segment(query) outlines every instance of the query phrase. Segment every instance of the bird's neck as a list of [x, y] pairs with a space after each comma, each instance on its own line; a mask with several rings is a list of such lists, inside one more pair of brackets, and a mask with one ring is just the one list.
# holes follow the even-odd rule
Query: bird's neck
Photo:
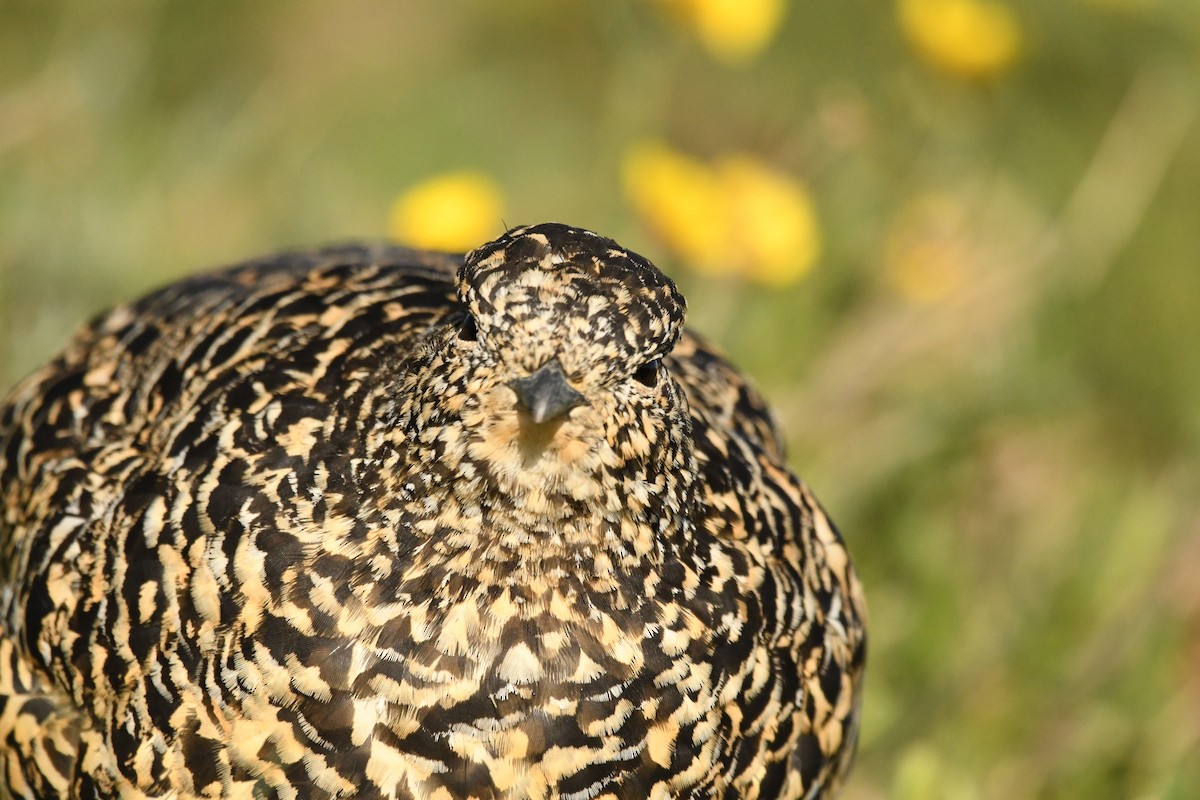
[[401, 462], [415, 466], [410, 473], [395, 476], [405, 498], [403, 524], [419, 536], [425, 566], [442, 565], [450, 575], [477, 576], [484, 582], [525, 584], [534, 578], [555, 583], [584, 581], [597, 590], [662, 570], [665, 563], [678, 560], [693, 548], [695, 496], [690, 470], [656, 470], [652, 466], [623, 464], [618, 471], [599, 464], [592, 472], [557, 463], [540, 463], [513, 468], [505, 462], [503, 469], [478, 455], [458, 459], [459, 448], [438, 448], [438, 452], [404, 457]]
[[420, 526], [428, 530], [434, 549], [468, 550], [480, 558], [507, 562], [509, 566], [542, 572], [555, 566], [594, 574], [641, 569], [660, 564], [671, 552], [686, 548], [692, 538], [694, 526], [690, 493], [671, 486], [670, 491], [644, 478], [625, 475], [619, 480], [604, 475], [586, 479], [596, 486], [569, 485], [556, 490], [544, 482], [517, 478], [451, 479], [440, 486], [430, 485], [431, 494], [440, 498], [435, 508], [428, 508]]

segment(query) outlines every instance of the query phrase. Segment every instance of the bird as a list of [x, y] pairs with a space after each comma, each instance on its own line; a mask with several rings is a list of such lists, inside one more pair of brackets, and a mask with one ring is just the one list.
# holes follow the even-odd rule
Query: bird
[[786, 462], [783, 442], [764, 399], [714, 347], [684, 327], [686, 302], [675, 284], [647, 259], [594, 232], [558, 223], [518, 227], [462, 256], [388, 244], [348, 244], [273, 255], [182, 280], [98, 317], [0, 404], [0, 795], [16, 798], [389, 798], [402, 800], [645, 798], [826, 798], [837, 792], [851, 766], [859, 732], [867, 626], [863, 591], [839, 531]]

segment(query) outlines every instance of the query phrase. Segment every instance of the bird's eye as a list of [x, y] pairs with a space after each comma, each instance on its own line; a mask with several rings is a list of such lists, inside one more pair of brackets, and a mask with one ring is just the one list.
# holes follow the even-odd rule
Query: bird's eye
[[661, 363], [660, 359], [656, 359], [641, 366], [638, 370], [633, 373], [633, 378], [640, 383], [649, 388], [653, 388], [657, 385], [660, 367]]
[[459, 328], [458, 336], [459, 340], [467, 342], [473, 342], [477, 341], [478, 333], [476, 322], [472, 316], [468, 316]]

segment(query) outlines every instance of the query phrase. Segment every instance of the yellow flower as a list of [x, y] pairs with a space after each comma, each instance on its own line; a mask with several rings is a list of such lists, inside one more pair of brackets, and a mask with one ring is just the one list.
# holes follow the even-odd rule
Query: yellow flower
[[898, 11], [902, 30], [919, 55], [934, 66], [948, 72], [970, 78], [987, 78], [1007, 70], [1014, 64], [1020, 49], [1021, 33], [1016, 16], [1009, 6], [995, 0], [898, 0]]
[[765, 284], [785, 285], [796, 281], [811, 269], [819, 254], [819, 234], [814, 208], [807, 192], [797, 181], [771, 170], [758, 161], [744, 157], [731, 157], [718, 164], [721, 188], [726, 195], [729, 257], [736, 265], [738, 253], [753, 278]]
[[706, 274], [740, 274], [769, 285], [785, 285], [798, 279], [813, 267], [819, 252], [819, 233], [812, 203], [803, 185], [750, 157], [732, 156], [710, 165], [674, 151], [660, 143], [647, 143], [632, 148], [623, 161], [623, 182], [627, 196], [637, 213], [662, 241], [690, 267]]
[[389, 229], [393, 237], [413, 247], [458, 252], [468, 250], [493, 237], [502, 226], [502, 201], [500, 189], [487, 175], [471, 171], [457, 171], [436, 176], [413, 186], [397, 199], [391, 211]]
[[622, 176], [626, 194], [635, 210], [668, 247], [680, 255], [691, 265], [700, 270], [718, 269], [723, 234], [720, 228], [721, 206], [719, 189], [714, 171], [706, 165], [673, 151], [659, 143], [646, 143], [630, 149], [623, 161]]
[[923, 305], [937, 303], [957, 291], [964, 284], [969, 253], [967, 210], [961, 201], [946, 194], [929, 194], [917, 198], [900, 210], [887, 238], [884, 262], [888, 277], [899, 293], [912, 302]]
[[781, 25], [785, 8], [783, 0], [655, 0], [685, 27], [691, 30], [701, 43], [714, 57], [729, 63], [742, 63], [761, 52], [773, 38]]

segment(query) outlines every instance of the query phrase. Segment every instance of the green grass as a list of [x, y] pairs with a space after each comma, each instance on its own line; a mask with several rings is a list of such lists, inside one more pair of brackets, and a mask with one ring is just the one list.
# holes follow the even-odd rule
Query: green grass
[[[1200, 128], [1200, 6], [1191, 1], [1016, 3], [1027, 43], [1016, 69], [984, 85], [930, 72], [905, 45], [888, 2], [794, 3], [778, 39], [754, 64], [734, 69], [713, 62], [682, 32], [637, 2], [443, 4], [272, 2], [155, 5], [9, 2], [0, 7], [0, 382], [7, 386], [48, 358], [87, 316], [179, 275], [285, 246], [384, 235], [388, 205], [408, 184], [444, 169], [481, 168], [505, 188], [508, 224], [555, 219], [597, 228], [653, 258], [682, 282], [692, 302], [691, 320], [752, 373], [774, 402], [792, 445], [791, 458], [839, 521], [863, 575], [871, 607], [872, 636], [864, 740], [847, 798], [1200, 798]], [[649, 135], [702, 157], [746, 151], [805, 181], [814, 193], [825, 242], [824, 257], [806, 281], [778, 292], [698, 278], [672, 259], [625, 205], [617, 176], [624, 148]], [[932, 192], [957, 203], [958, 289], [930, 302], [910, 301], [888, 276], [887, 243], [906, 207]]]

